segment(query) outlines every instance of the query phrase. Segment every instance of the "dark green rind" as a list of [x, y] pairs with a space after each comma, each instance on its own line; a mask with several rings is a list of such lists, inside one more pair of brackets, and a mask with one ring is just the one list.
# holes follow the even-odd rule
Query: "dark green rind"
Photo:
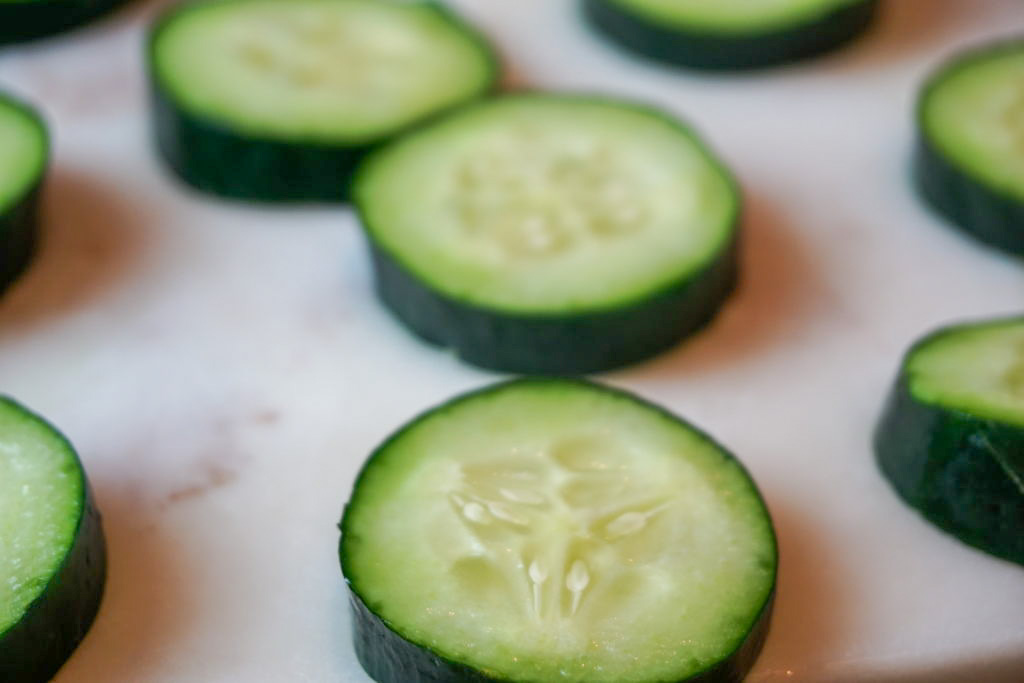
[[[437, 291], [375, 240], [370, 207], [362, 205], [355, 186], [355, 206], [369, 244], [374, 271], [374, 283], [378, 298], [409, 330], [428, 343], [452, 349], [463, 361], [482, 368], [503, 372], [545, 375], [572, 375], [610, 370], [643, 361], [669, 349], [710, 323], [736, 287], [739, 277], [739, 258], [741, 194], [734, 178], [691, 132], [679, 122], [661, 112], [642, 105], [615, 102], [660, 117], [696, 143], [708, 161], [724, 176], [731, 188], [735, 206], [729, 236], [707, 264], [672, 283], [624, 305], [561, 313], [516, 313], [477, 305]], [[372, 171], [376, 158], [369, 159], [357, 173], [355, 184]], [[594, 102], [611, 101], [592, 97]], [[533, 97], [524, 93], [514, 97]]]
[[373, 149], [372, 145], [360, 147], [335, 147], [310, 143], [288, 142], [247, 137], [218, 124], [189, 114], [175, 105], [153, 80], [151, 101], [155, 139], [158, 153], [178, 178], [197, 190], [229, 198], [252, 201], [309, 201], [336, 202], [347, 201], [349, 179], [362, 157]]
[[[346, 569], [346, 520], [351, 501], [339, 525], [342, 535], [339, 550], [340, 562], [348, 585], [352, 617], [354, 649], [361, 666], [377, 683], [484, 683], [507, 680], [451, 660], [431, 650], [428, 646], [416, 643], [401, 636], [361, 598]], [[770, 514], [752, 478], [740, 462], [709, 436], [662, 407], [630, 393], [580, 378], [562, 378], [552, 379], [523, 377], [502, 382], [463, 394], [421, 414], [392, 434], [368, 458], [354, 484], [353, 491], [358, 490], [362, 478], [372, 466], [377, 456], [386, 452], [391, 444], [422, 421], [459, 403], [520, 384], [557, 382], [574, 383], [621, 396], [659, 413], [714, 444], [724, 456], [731, 459], [746, 476], [766, 515], [770, 520]], [[654, 681], [650, 683], [740, 683], [752, 668], [768, 636], [777, 586], [773, 584], [759, 614], [732, 654], [704, 671], [678, 681]], [[773, 527], [771, 529], [776, 567], [778, 563], [778, 547]], [[519, 681], [516, 683], [546, 683], [538, 681]]]
[[619, 7], [614, 0], [583, 0], [582, 8], [585, 18], [601, 33], [632, 52], [654, 60], [679, 66], [710, 70], [741, 70], [775, 66], [809, 58], [831, 51], [852, 40], [867, 29], [877, 14], [879, 0], [864, 0], [855, 4], [839, 8], [814, 21], [760, 32], [740, 33], [713, 32], [696, 27], [692, 30], [674, 26], [666, 26]]
[[[436, 112], [384, 136], [362, 142], [332, 142], [320, 140], [288, 140], [254, 136], [234, 130], [228, 123], [193, 114], [176, 102], [170, 92], [162, 87], [155, 67], [154, 42], [163, 27], [192, 2], [168, 10], [153, 26], [148, 39], [147, 63], [154, 141], [159, 155], [180, 180], [197, 190], [227, 198], [248, 201], [283, 202], [348, 202], [349, 188], [355, 170], [363, 159], [382, 144], [442, 113]], [[436, 9], [468, 36], [474, 39], [491, 62], [491, 76], [477, 97], [483, 97], [496, 90], [500, 72], [500, 64], [494, 51], [477, 32], [440, 5], [435, 5]], [[452, 105], [458, 106], [476, 98]]]
[[[492, 677], [457, 662], [451, 661], [405, 639], [389, 628], [386, 622], [374, 613], [350, 587], [354, 646], [358, 661], [370, 677], [379, 683], [490, 683], [509, 679]], [[737, 651], [731, 656], [710, 669], [692, 677], [673, 682], [658, 681], [657, 683], [740, 683], [752, 668], [767, 638], [774, 599], [774, 595], [766, 604], [763, 611]]]
[[[106, 545], [100, 517], [83, 470], [84, 494], [79, 522], [74, 541], [59, 570], [52, 578], [41, 595], [29, 605], [21, 619], [5, 632], [0, 633], [0, 681], [7, 683], [44, 683], [52, 678], [69, 658], [88, 632], [99, 609], [104, 590], [106, 575]], [[74, 453], [72, 446], [61, 436], [69, 452]], [[43, 422], [42, 418], [32, 415], [33, 419]]]
[[616, 309], [577, 314], [553, 315], [520, 315], [482, 308], [439, 293], [410, 273], [390, 254], [370, 242], [378, 297], [410, 330], [428, 342], [453, 349], [462, 360], [482, 368], [506, 372], [537, 374], [578, 374], [608, 370], [642, 361], [669, 349], [710, 322], [736, 286], [738, 268], [736, 235], [708, 266], [692, 276], [634, 304]]
[[[921, 402], [911, 394], [907, 372], [902, 369], [890, 394], [874, 436], [875, 457], [881, 471], [903, 500], [936, 525], [965, 543], [1007, 560], [1024, 564], [1024, 493], [1012, 480], [1006, 468], [1010, 468], [1024, 482], [1024, 428], [974, 416], [961, 411]], [[994, 455], [993, 450], [1005, 455], [1001, 464]], [[909, 359], [919, 344], [907, 354]]]
[[929, 142], [922, 133], [919, 137], [914, 160], [914, 177], [920, 196], [929, 206], [962, 231], [983, 243], [1014, 254], [1024, 254], [1024, 201], [1000, 193], [959, 169]]
[[0, 293], [4, 292], [28, 267], [35, 252], [38, 236], [40, 186], [38, 185], [5, 212], [0, 213]]
[[0, 2], [0, 44], [23, 42], [40, 38], [68, 30], [90, 21], [112, 10], [127, 0], [24, 0], [19, 2]]
[[918, 132], [913, 162], [913, 176], [920, 197], [936, 212], [967, 234], [988, 245], [1015, 254], [1024, 254], [1024, 200], [993, 188], [984, 180], [974, 177], [941, 152], [938, 146], [929, 137], [924, 121], [927, 101], [932, 90], [941, 83], [945, 74], [972, 61], [980, 60], [1006, 49], [1021, 49], [1021, 40], [984, 47], [969, 54], [956, 57], [952, 62], [940, 68], [923, 87], [917, 103], [916, 116]]

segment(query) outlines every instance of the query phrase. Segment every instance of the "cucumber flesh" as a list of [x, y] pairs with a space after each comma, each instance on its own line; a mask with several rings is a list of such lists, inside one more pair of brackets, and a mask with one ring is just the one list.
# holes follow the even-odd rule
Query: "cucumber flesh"
[[358, 176], [354, 196], [371, 241], [429, 287], [466, 304], [517, 314], [568, 314], [609, 309], [643, 300], [709, 265], [733, 239], [739, 200], [730, 177], [689, 132], [668, 118], [634, 106], [614, 102], [561, 96], [531, 95], [502, 98], [465, 109], [378, 152]]
[[880, 468], [902, 498], [938, 526], [968, 544], [1005, 559], [1024, 564], [1024, 434], [1024, 318], [1012, 318], [954, 326], [929, 335], [908, 351], [875, 434], [875, 451]]
[[906, 364], [911, 391], [919, 400], [978, 416], [1024, 427], [1024, 324], [1018, 319], [956, 329], [956, 333], [940, 335], [917, 349]]
[[25, 421], [8, 410], [0, 410], [0, 575], [4, 579], [0, 584], [0, 633], [8, 629], [38, 596], [60, 564], [75, 536], [79, 519], [83, 483], [76, 461], [69, 459], [62, 443], [55, 439], [40, 425]]
[[8, 683], [38, 683], [51, 678], [85, 636], [99, 608], [105, 576], [105, 545], [99, 517], [94, 507], [84, 471], [71, 445], [49, 425], [11, 400], [0, 398], [0, 679]]
[[38, 117], [23, 106], [7, 98], [0, 97], [0, 217], [29, 193], [39, 182], [46, 164], [48, 152], [47, 134]]
[[1017, 40], [980, 48], [957, 56], [929, 79], [918, 100], [918, 139], [914, 165], [916, 185], [923, 199], [940, 214], [977, 240], [1011, 253], [1024, 254], [1024, 81], [1024, 41]]
[[577, 96], [530, 94], [503, 97], [466, 107], [377, 151], [356, 173], [352, 195], [370, 244], [378, 295], [403, 323], [425, 340], [454, 349], [461, 358], [478, 366], [509, 372], [536, 374], [574, 374], [605, 370], [643, 360], [673, 346], [711, 320], [732, 291], [735, 282], [739, 193], [730, 175], [686, 127], [665, 114], [635, 104]]
[[360, 143], [385, 137], [425, 116], [486, 91], [494, 78], [493, 57], [481, 41], [431, 3], [398, 3], [369, 0], [224, 0], [191, 4], [176, 12], [157, 29], [152, 45], [153, 68], [161, 86], [179, 106], [191, 113], [250, 136], [331, 144]]
[[[742, 670], [757, 653], [743, 647], [753, 639], [759, 648], [775, 578], [776, 548], [770, 519], [750, 478], [730, 455], [692, 427], [631, 396], [584, 382], [533, 379], [510, 382], [456, 400], [418, 419], [390, 439], [372, 456], [357, 483], [343, 521], [342, 566], [356, 598], [357, 629], [380, 629], [382, 622], [405, 647], [356, 635], [361, 660], [376, 680], [397, 682], [489, 680], [631, 682], [682, 681], [704, 674], [711, 680], [740, 680], [729, 661], [743, 652]], [[460, 675], [437, 666], [437, 657], [460, 668]], [[421, 662], [408, 652], [409, 643], [422, 649]], [[402, 651], [403, 662], [388, 659]]]
[[39, 193], [49, 155], [48, 135], [45, 125], [36, 113], [27, 106], [0, 94], [0, 292], [6, 289], [24, 270], [31, 260], [37, 239]]
[[941, 154], [975, 179], [1000, 192], [1024, 202], [1024, 40], [988, 48], [958, 59], [934, 76], [926, 88], [920, 104], [921, 123], [928, 140]]

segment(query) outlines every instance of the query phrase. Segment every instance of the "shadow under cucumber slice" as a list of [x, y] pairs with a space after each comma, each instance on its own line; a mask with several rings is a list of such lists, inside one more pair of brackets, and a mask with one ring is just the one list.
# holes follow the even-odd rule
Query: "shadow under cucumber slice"
[[731, 454], [700, 431], [662, 409], [624, 392], [579, 380], [531, 378], [498, 384], [454, 399], [418, 417], [385, 441], [371, 456], [361, 472], [342, 520], [341, 562], [352, 596], [356, 653], [367, 672], [379, 683], [458, 683], [492, 681], [555, 681], [599, 683], [739, 682], [752, 666], [768, 632], [777, 565], [777, 547], [770, 517], [752, 480]]
[[70, 443], [47, 423], [10, 399], [0, 398], [0, 679], [7, 683], [44, 683], [52, 678], [86, 635], [100, 606], [106, 574], [105, 542], [99, 516], [82, 466]]
[[999, 557], [1024, 565], [1024, 361], [1024, 317], [954, 326], [940, 330], [917, 342], [906, 355], [875, 434], [874, 443], [878, 466], [900, 496], [929, 520], [962, 541]]
[[741, 196], [731, 175], [688, 128], [666, 114], [636, 104], [586, 96], [529, 94], [500, 97], [464, 108], [402, 138], [371, 156], [357, 173], [352, 196], [370, 244], [379, 298], [415, 333], [430, 342], [448, 347], [468, 363], [495, 370], [535, 374], [564, 374], [602, 371], [642, 360], [666, 350], [710, 321], [732, 291], [737, 277], [736, 257]]

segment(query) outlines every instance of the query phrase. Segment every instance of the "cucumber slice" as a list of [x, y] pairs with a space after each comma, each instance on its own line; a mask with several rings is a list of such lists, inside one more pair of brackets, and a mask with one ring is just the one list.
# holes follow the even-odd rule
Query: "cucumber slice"
[[771, 66], [811, 57], [834, 49], [862, 33], [870, 24], [877, 12], [879, 0], [583, 0], [585, 17], [602, 33], [624, 47], [645, 57], [682, 66], [706, 69], [747, 69]]
[[441, 110], [481, 96], [494, 88], [499, 70], [493, 52], [478, 34], [435, 3], [370, 0], [208, 0], [175, 7], [152, 28], [148, 51], [157, 146], [165, 161], [188, 185], [223, 196], [256, 200], [344, 200], [352, 169], [369, 149]]
[[40, 683], [51, 679], [85, 636], [99, 608], [105, 579], [105, 543], [100, 521], [82, 466], [69, 442], [51, 426], [8, 398], [0, 398], [0, 679], [6, 683]]
[[978, 240], [1013, 253], [1024, 253], [1024, 39], [983, 48], [958, 56], [944, 66], [928, 80], [919, 98], [917, 112], [919, 133], [915, 162], [916, 183], [923, 199], [942, 215]]
[[37, 239], [39, 192], [48, 159], [49, 149], [47, 130], [39, 116], [27, 106], [9, 97], [0, 95], [0, 292], [7, 288], [27, 266], [31, 259]]
[[69, 29], [94, 19], [120, 5], [125, 0], [0, 0], [0, 45], [25, 41], [43, 37]]
[[776, 542], [770, 517], [750, 476], [726, 450], [677, 417], [630, 394], [580, 380], [532, 378], [506, 382], [452, 400], [407, 424], [375, 451], [360, 474], [342, 520], [341, 563], [353, 597], [356, 655], [371, 677], [383, 683], [453, 682], [490, 680], [643, 683], [739, 681], [754, 662], [767, 632], [777, 566]]
[[686, 127], [662, 113], [632, 104], [572, 96], [531, 94], [508, 96], [473, 105], [404, 138], [376, 153], [357, 174], [352, 194], [371, 246], [379, 297], [407, 326], [426, 340], [453, 348], [464, 360], [483, 367], [526, 373], [572, 373], [602, 370], [644, 359], [669, 347], [707, 322], [733, 289], [736, 273], [736, 228], [740, 199], [732, 177]]
[[875, 435], [875, 452], [882, 471], [903, 499], [937, 525], [969, 545], [1024, 565], [1024, 362], [1024, 318], [1012, 318], [948, 327], [923, 338], [908, 352]]

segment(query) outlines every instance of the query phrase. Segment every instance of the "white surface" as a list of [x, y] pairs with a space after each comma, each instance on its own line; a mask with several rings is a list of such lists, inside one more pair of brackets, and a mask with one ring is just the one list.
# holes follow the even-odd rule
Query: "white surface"
[[[365, 681], [351, 651], [346, 597], [336, 558], [336, 524], [357, 468], [373, 446], [414, 412], [494, 379], [410, 338], [371, 297], [364, 245], [347, 210], [242, 207], [190, 194], [169, 178], [149, 153], [141, 58], [142, 26], [157, 8], [141, 1], [92, 27], [48, 42], [0, 53], [0, 84], [39, 103], [55, 129], [56, 155], [47, 195], [45, 243], [35, 266], [0, 303], [0, 387], [55, 421], [79, 446], [105, 514], [111, 563], [107, 597], [92, 633], [57, 680], [62, 683]], [[894, 0], [873, 35], [841, 53], [810, 64], [755, 75], [704, 77], [657, 68], [624, 56], [584, 31], [569, 1], [462, 0], [459, 4], [504, 47], [516, 84], [625, 94], [663, 105], [693, 121], [738, 173], [748, 194], [743, 286], [714, 327], [677, 350], [646, 364], [604, 378], [663, 403], [709, 430], [747, 462], [773, 509], [783, 552], [774, 630], [750, 680], [843, 683], [855, 681], [1020, 681], [1024, 662], [1024, 569], [971, 550], [932, 528], [898, 501], [875, 470], [867, 441], [899, 356], [912, 339], [942, 322], [1019, 310], [1024, 283], [1022, 265], [959, 237], [920, 207], [905, 182], [915, 86], [933, 63], [959, 46], [1024, 30], [1020, 0]]]

